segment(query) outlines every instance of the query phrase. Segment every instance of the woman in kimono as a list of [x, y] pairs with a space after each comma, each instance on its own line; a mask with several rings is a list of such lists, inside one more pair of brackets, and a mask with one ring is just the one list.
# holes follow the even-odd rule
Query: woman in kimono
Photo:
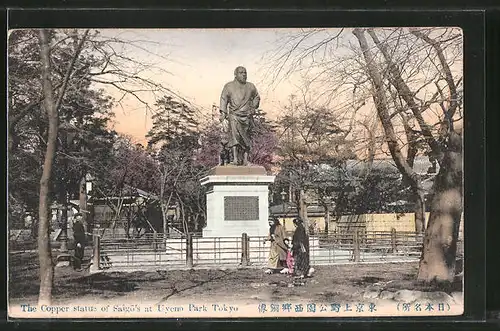
[[284, 242], [285, 237], [285, 233], [283, 227], [277, 218], [274, 218], [269, 220], [270, 229], [268, 239], [271, 243], [269, 256], [268, 261], [268, 268], [266, 271], [267, 274], [278, 272], [283, 269], [286, 262], [287, 250], [286, 246]]
[[292, 240], [292, 251], [295, 263], [294, 268], [294, 274], [302, 278], [310, 275], [310, 271], [309, 246], [309, 239], [306, 232], [303, 221], [299, 218], [293, 220], [293, 223], [296, 227]]

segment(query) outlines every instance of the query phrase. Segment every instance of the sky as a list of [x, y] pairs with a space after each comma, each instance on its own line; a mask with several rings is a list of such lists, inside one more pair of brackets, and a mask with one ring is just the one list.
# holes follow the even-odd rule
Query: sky
[[[255, 84], [261, 96], [261, 107], [271, 119], [275, 119], [289, 103], [291, 93], [300, 97], [301, 79], [300, 73], [293, 73], [284, 80], [277, 83], [269, 73], [269, 69], [277, 69], [269, 59], [270, 55], [279, 52], [283, 37], [303, 32], [304, 29], [139, 29], [128, 30], [110, 29], [100, 31], [105, 38], [109, 37], [132, 41], [128, 46], [118, 46], [117, 50], [126, 56], [139, 60], [142, 64], [152, 64], [142, 75], [169, 88], [177, 94], [188, 100], [208, 119], [211, 115], [213, 103], [218, 105], [221, 92], [224, 84], [234, 79], [233, 71], [238, 66], [246, 67], [249, 81]], [[146, 144], [145, 135], [152, 126], [151, 113], [145, 106], [130, 96], [115, 108], [114, 130], [131, 136], [135, 142]], [[309, 45], [314, 45], [324, 40], [338, 35], [341, 29], [322, 29], [310, 35], [301, 47], [305, 48]], [[352, 91], [347, 101], [341, 97], [338, 91], [333, 93], [336, 99], [332, 107], [338, 108], [352, 102]], [[356, 41], [352, 33], [342, 33], [342, 43], [348, 45]], [[367, 105], [356, 116], [373, 116], [373, 105]], [[144, 92], [141, 97], [152, 105], [156, 96]], [[342, 49], [337, 49], [334, 55], [337, 59], [343, 56]], [[454, 64], [461, 75], [462, 65], [460, 60]], [[118, 99], [117, 91], [107, 91]], [[314, 100], [319, 93], [310, 93]], [[335, 80], [337, 73], [329, 75]], [[317, 86], [316, 91], [322, 91], [322, 87]], [[346, 61], [353, 61], [351, 54]], [[347, 68], [347, 77], [352, 74]], [[343, 110], [350, 119], [350, 114]]]
[[[124, 53], [149, 63], [154, 63], [156, 67], [148, 73], [149, 77], [167, 86], [195, 104], [208, 115], [214, 103], [218, 105], [221, 92], [224, 84], [234, 79], [233, 71], [239, 65], [246, 67], [249, 81], [255, 84], [261, 96], [261, 106], [271, 117], [276, 115], [297, 88], [286, 80], [275, 87], [266, 75], [268, 64], [263, 56], [276, 49], [276, 39], [286, 31], [275, 29], [165, 29], [161, 30], [100, 30], [104, 35], [133, 41], [148, 51], [135, 48], [123, 49]], [[116, 117], [114, 127], [117, 131], [129, 134], [140, 142], [144, 142], [144, 136], [151, 126], [151, 119], [144, 106], [129, 97], [122, 107], [115, 107]]]

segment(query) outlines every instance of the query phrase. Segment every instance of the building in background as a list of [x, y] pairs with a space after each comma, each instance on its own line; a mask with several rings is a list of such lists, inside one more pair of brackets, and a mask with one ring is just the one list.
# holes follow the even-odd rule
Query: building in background
[[[411, 232], [415, 231], [415, 224], [414, 203], [411, 199], [411, 192], [401, 184], [402, 178], [392, 159], [376, 159], [369, 165], [365, 162], [357, 160], [349, 160], [345, 162], [341, 171], [333, 172], [326, 166], [324, 183], [318, 183], [324, 187], [323, 192], [329, 192], [328, 200], [330, 205], [327, 213], [325, 206], [325, 197], [320, 196], [317, 189], [311, 188], [305, 190], [309, 230], [311, 234], [324, 233], [342, 233], [351, 232], [355, 228], [367, 231], [392, 231]], [[297, 205], [291, 187], [281, 187], [282, 192], [287, 192], [282, 198], [278, 192], [272, 197], [280, 202], [270, 207], [270, 215], [277, 217], [284, 226], [288, 234], [292, 233], [294, 229], [292, 220], [298, 216]], [[425, 192], [426, 208], [426, 220], [429, 216], [429, 206], [432, 195], [432, 187], [434, 179], [439, 170], [439, 165], [425, 156], [417, 156], [414, 162], [414, 171], [421, 176]], [[368, 168], [374, 179], [373, 187], [368, 188], [360, 185], [360, 184]], [[328, 177], [332, 174], [338, 173], [337, 178]], [[344, 200], [340, 197], [344, 194]], [[347, 190], [352, 192], [347, 194]]]

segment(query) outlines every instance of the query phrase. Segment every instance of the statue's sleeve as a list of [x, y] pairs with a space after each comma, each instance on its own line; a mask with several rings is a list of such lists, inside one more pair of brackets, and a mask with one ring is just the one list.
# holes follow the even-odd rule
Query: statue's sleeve
[[226, 114], [227, 114], [227, 106], [229, 99], [229, 89], [227, 84], [226, 84], [223, 89], [220, 99], [220, 112]]
[[252, 105], [254, 109], [258, 109], [260, 104], [260, 96], [255, 86], [253, 86], [255, 96], [254, 97], [252, 101]]

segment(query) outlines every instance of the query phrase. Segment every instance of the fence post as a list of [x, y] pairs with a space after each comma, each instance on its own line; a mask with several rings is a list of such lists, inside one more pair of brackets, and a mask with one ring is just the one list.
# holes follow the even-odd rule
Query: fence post
[[248, 236], [245, 232], [244, 234], [243, 232], [242, 237], [241, 245], [242, 249], [241, 262], [242, 266], [248, 266], [249, 264], [249, 243]]
[[93, 232], [93, 262], [94, 270], [100, 270], [100, 239], [101, 239], [99, 235], [98, 229], [94, 229]]
[[191, 232], [186, 235], [186, 263], [187, 267], [192, 268], [193, 266], [193, 240]]
[[391, 247], [392, 253], [395, 253], [397, 251], [396, 242], [396, 230], [397, 229], [393, 228], [391, 230]]
[[360, 260], [360, 251], [359, 238], [358, 229], [356, 229], [354, 230], [353, 241], [353, 256], [354, 262], [359, 262]]

